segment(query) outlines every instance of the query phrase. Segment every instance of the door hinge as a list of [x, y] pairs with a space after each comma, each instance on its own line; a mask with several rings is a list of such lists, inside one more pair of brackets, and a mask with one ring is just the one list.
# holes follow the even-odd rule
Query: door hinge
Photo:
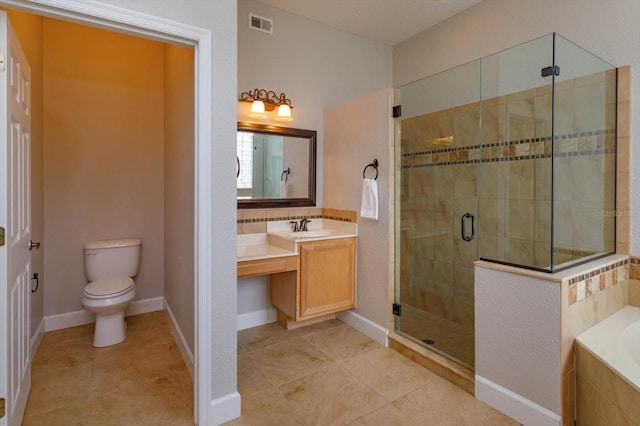
[[392, 311], [393, 315], [400, 316], [401, 316], [401, 305], [397, 303], [393, 303]]
[[397, 118], [401, 117], [401, 105], [397, 105], [392, 107], [392, 116], [393, 118]]
[[5, 415], [6, 408], [6, 403], [5, 398], [0, 398], [0, 418], [3, 418]]
[[4, 72], [5, 70], [5, 54], [2, 52], [0, 52], [0, 72]]
[[547, 77], [553, 74], [553, 75], [558, 76], [560, 75], [560, 67], [557, 65], [553, 66], [551, 66], [544, 68], [541, 69], [541, 76], [543, 77]]
[[4, 246], [5, 244], [5, 229], [4, 227], [0, 227], [0, 246]]

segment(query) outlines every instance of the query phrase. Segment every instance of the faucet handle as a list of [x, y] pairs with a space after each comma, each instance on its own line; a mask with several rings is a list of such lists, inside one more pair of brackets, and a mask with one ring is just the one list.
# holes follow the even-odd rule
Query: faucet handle
[[300, 230], [297, 222], [295, 221], [289, 221], [288, 223], [292, 225], [292, 232], [298, 232]]

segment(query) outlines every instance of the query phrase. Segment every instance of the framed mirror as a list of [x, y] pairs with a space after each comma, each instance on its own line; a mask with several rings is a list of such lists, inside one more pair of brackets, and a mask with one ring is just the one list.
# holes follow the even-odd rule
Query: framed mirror
[[316, 131], [250, 123], [238, 122], [237, 133], [237, 196], [238, 208], [262, 208], [315, 206], [316, 196]]

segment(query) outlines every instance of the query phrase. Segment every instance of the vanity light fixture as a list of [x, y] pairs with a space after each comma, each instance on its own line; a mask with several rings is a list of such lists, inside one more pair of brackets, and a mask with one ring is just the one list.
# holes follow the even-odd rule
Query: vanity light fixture
[[274, 91], [268, 91], [264, 89], [255, 89], [251, 92], [242, 92], [239, 101], [252, 103], [250, 112], [247, 114], [251, 118], [263, 119], [267, 117], [266, 111], [272, 111], [277, 109], [275, 120], [280, 121], [292, 121], [291, 109], [293, 108], [291, 105], [291, 100], [286, 97], [285, 93], [281, 93], [278, 97]]

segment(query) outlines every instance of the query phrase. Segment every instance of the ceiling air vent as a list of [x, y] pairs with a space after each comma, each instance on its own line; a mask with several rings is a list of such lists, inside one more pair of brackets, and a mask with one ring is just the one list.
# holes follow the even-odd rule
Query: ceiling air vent
[[268, 18], [263, 17], [249, 12], [249, 28], [252, 29], [264, 32], [269, 34], [273, 34], [273, 20]]

